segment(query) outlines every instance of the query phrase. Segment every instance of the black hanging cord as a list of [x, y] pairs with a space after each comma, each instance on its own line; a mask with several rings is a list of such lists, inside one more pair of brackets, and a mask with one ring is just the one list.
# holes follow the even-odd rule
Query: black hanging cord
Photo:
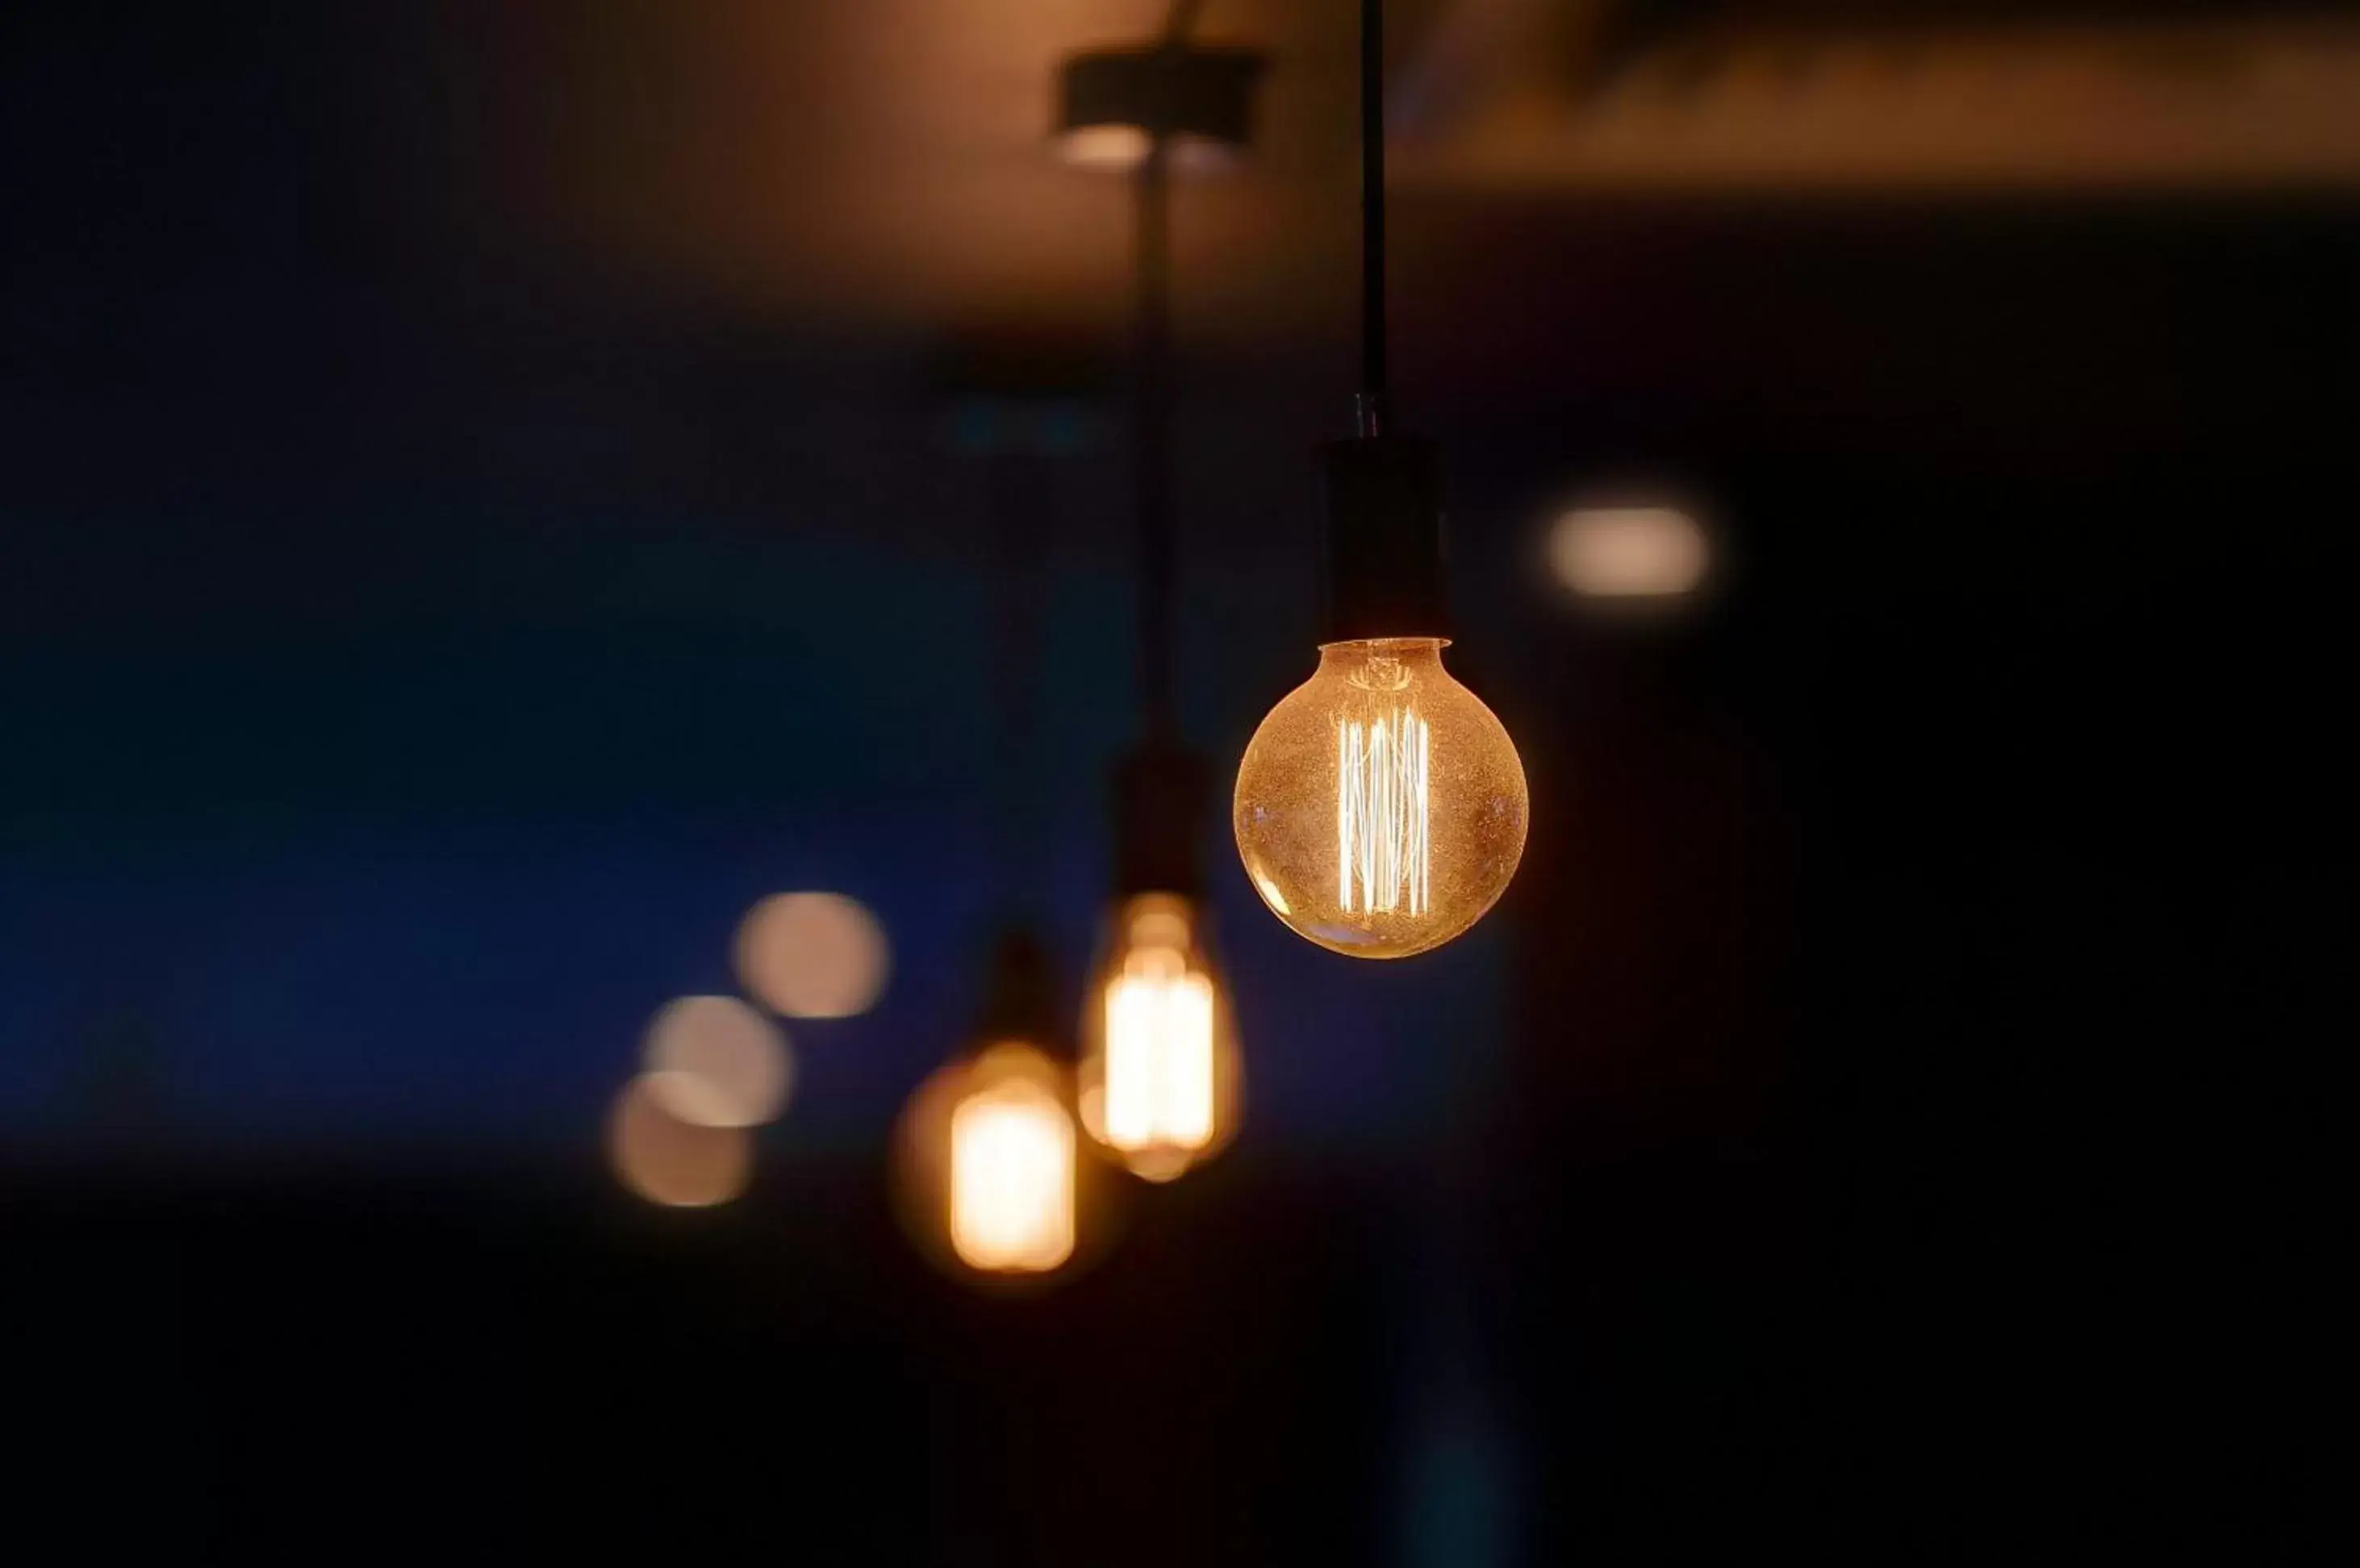
[[1013, 919], [1030, 916], [1041, 893], [1044, 833], [1040, 806], [1046, 782], [1040, 775], [1043, 664], [1042, 651], [1051, 489], [1046, 459], [1031, 451], [1001, 450], [989, 457], [986, 482], [993, 556], [994, 683], [997, 698], [991, 715], [995, 736], [997, 881]]
[[1184, 43], [1202, 5], [1202, 0], [1175, 0], [1167, 15], [1164, 41], [1168, 48]]
[[1363, 233], [1361, 310], [1362, 344], [1361, 386], [1359, 402], [1359, 432], [1363, 438], [1383, 435], [1390, 419], [1387, 406], [1387, 345], [1385, 312], [1385, 163], [1382, 79], [1384, 45], [1382, 0], [1361, 0], [1360, 17], [1360, 93]]
[[1448, 636], [1443, 567], [1438, 465], [1432, 443], [1395, 430], [1389, 405], [1385, 299], [1383, 38], [1382, 0], [1361, 0], [1360, 67], [1362, 202], [1362, 363], [1356, 439], [1329, 443], [1324, 451], [1328, 499], [1325, 642]]
[[[1145, 735], [1152, 742], [1170, 742], [1175, 735], [1173, 660], [1176, 553], [1170, 452], [1172, 356], [1170, 198], [1171, 141], [1162, 127], [1151, 127], [1149, 150], [1137, 169], [1135, 251], [1136, 299], [1132, 451], [1134, 493], [1140, 529], [1139, 681]], [[1185, 47], [1203, 0], [1172, 0], [1160, 48], [1174, 52]]]
[[1140, 531], [1139, 680], [1145, 728], [1151, 739], [1169, 739], [1175, 729], [1172, 659], [1173, 613], [1176, 563], [1170, 453], [1172, 331], [1169, 204], [1169, 142], [1157, 133], [1138, 169], [1136, 197], [1137, 317], [1134, 363], [1133, 475]]
[[1151, 891], [1195, 896], [1198, 884], [1193, 844], [1201, 806], [1199, 769], [1180, 743], [1174, 695], [1173, 647], [1176, 567], [1175, 520], [1171, 482], [1172, 367], [1169, 140], [1158, 134], [1138, 172], [1137, 219], [1138, 319], [1134, 361], [1134, 475], [1141, 537], [1139, 663], [1143, 729], [1141, 744], [1118, 765], [1114, 783], [1117, 889], [1125, 895]]
[[[1157, 891], [1195, 898], [1200, 890], [1194, 840], [1203, 804], [1202, 768], [1181, 743], [1175, 709], [1174, 659], [1177, 555], [1171, 454], [1174, 363], [1171, 200], [1173, 139], [1166, 123], [1149, 124], [1150, 147], [1135, 175], [1135, 244], [1136, 298], [1132, 372], [1132, 441], [1134, 495], [1140, 528], [1138, 666], [1142, 726], [1141, 743], [1119, 762], [1113, 777], [1116, 891], [1122, 896]], [[1176, 72], [1185, 68], [1187, 35], [1199, 8], [1198, 0], [1174, 0], [1159, 50], [1161, 63]]]

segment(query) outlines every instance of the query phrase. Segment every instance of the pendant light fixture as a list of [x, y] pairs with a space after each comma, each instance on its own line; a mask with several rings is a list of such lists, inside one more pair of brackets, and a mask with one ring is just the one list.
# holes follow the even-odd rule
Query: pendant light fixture
[[1068, 1073], [1053, 1052], [1056, 1029], [1049, 959], [1030, 930], [1012, 924], [1001, 931], [990, 953], [984, 1001], [967, 1045], [921, 1085], [903, 1113], [897, 1138], [900, 1181], [907, 1219], [924, 1250], [981, 1279], [1020, 1282], [1056, 1272], [1071, 1260], [1077, 1246], [1081, 1207], [1074, 1122], [1067, 1102]]
[[1493, 905], [1512, 879], [1525, 842], [1529, 799], [1519, 756], [1500, 720], [1443, 667], [1442, 651], [1448, 644], [1437, 458], [1430, 443], [1394, 430], [1388, 402], [1384, 299], [1384, 164], [1382, 0], [1361, 0], [1360, 65], [1362, 200], [1362, 375], [1354, 439], [1327, 446], [1326, 622], [1316, 673], [1273, 709], [1248, 744], [1234, 787], [1233, 826], [1244, 869], [1272, 912], [1306, 940], [1353, 957], [1400, 958], [1427, 951], [1461, 935]]
[[1002, 702], [992, 726], [999, 746], [998, 878], [1011, 904], [989, 951], [982, 1004], [965, 1046], [921, 1085], [903, 1110], [896, 1140], [896, 1171], [906, 1225], [922, 1250], [978, 1283], [1022, 1283], [1060, 1273], [1076, 1254], [1084, 1207], [1074, 1119], [1070, 1060], [1057, 1047], [1063, 1037], [1051, 960], [1028, 911], [1042, 860], [1026, 760], [1037, 753], [1040, 593], [1047, 536], [1045, 460], [1037, 452], [1008, 450], [1009, 430], [1041, 422], [984, 403], [968, 410], [987, 449], [987, 485], [999, 552], [997, 689]]
[[1177, 562], [1170, 457], [1172, 367], [1170, 197], [1175, 163], [1192, 148], [1243, 147], [1258, 55], [1196, 49], [1185, 37], [1194, 6], [1175, 7], [1164, 39], [1146, 49], [1083, 56], [1068, 64], [1063, 82], [1065, 125], [1134, 132], [1144, 152], [1134, 169], [1136, 301], [1132, 437], [1135, 504], [1140, 533], [1138, 650], [1142, 740], [1119, 764], [1113, 780], [1115, 883], [1096, 965], [1085, 993], [1076, 1105], [1087, 1133], [1136, 1175], [1158, 1181], [1174, 1179], [1218, 1149], [1234, 1133], [1241, 1094], [1241, 1067], [1227, 985], [1214, 961], [1196, 844], [1208, 793], [1206, 768], [1180, 741], [1173, 678], [1173, 609]]
[[1258, 50], [1196, 45], [1187, 38], [1198, 5], [1192, 0], [1175, 0], [1162, 39], [1142, 48], [1096, 50], [1069, 57], [1060, 69], [1056, 145], [1060, 157], [1077, 168], [1131, 173], [1157, 153], [1170, 171], [1185, 175], [1218, 174], [1234, 167], [1251, 141], [1252, 89], [1266, 63]]

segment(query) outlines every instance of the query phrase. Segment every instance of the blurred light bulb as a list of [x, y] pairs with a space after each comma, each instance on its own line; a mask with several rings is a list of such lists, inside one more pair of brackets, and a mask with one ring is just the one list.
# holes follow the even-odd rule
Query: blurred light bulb
[[1131, 952], [1104, 994], [1107, 1065], [1103, 1101], [1106, 1138], [1118, 1148], [1135, 1150], [1161, 1144], [1191, 1150], [1209, 1141], [1213, 1129], [1213, 1044], [1215, 1000], [1210, 977], [1188, 970], [1185, 954], [1175, 949], [1157, 948]]
[[1461, 934], [1492, 906], [1512, 879], [1524, 845], [1529, 800], [1520, 759], [1502, 724], [1441, 663], [1443, 638], [1371, 639], [1326, 644], [1316, 674], [1274, 707], [1251, 738], [1240, 767], [1232, 822], [1244, 868], [1273, 912], [1306, 939], [1350, 956], [1397, 959], [1430, 950]]
[[1137, 1174], [1157, 1181], [1175, 1178], [1224, 1142], [1235, 1121], [1239, 1066], [1223, 987], [1198, 938], [1199, 925], [1189, 899], [1153, 892], [1124, 899], [1111, 920], [1106, 954], [1089, 989], [1078, 1100], [1084, 1127]]
[[1052, 1068], [1040, 1052], [1022, 1044], [994, 1045], [976, 1061], [949, 1118], [947, 1220], [952, 1247], [960, 1259], [978, 1270], [1026, 1274], [1054, 1269], [1068, 1258], [1075, 1246], [1076, 1156], [1073, 1123], [1054, 1086]]

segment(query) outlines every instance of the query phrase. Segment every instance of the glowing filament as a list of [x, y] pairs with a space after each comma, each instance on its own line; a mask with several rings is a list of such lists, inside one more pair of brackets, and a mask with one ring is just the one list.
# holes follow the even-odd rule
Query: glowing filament
[[1413, 711], [1396, 709], [1368, 723], [1347, 719], [1338, 724], [1338, 905], [1344, 912], [1426, 914], [1429, 897], [1429, 725]]
[[1071, 1122], [1053, 1094], [1037, 1083], [1015, 1080], [976, 1091], [957, 1105], [951, 1122], [950, 1235], [960, 1259], [978, 1269], [1017, 1272], [1047, 1270], [1060, 1265], [1073, 1250], [1075, 1221], [1075, 1150]]
[[1185, 954], [1170, 948], [1131, 952], [1105, 995], [1105, 1059], [1104, 1138], [1115, 1148], [1129, 1150], [1160, 1147], [1196, 1149], [1209, 1142], [1214, 1133], [1214, 992], [1209, 976], [1187, 971]]

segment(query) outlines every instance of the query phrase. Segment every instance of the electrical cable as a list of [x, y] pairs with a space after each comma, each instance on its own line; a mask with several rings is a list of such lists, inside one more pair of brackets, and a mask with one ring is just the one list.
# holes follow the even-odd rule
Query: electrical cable
[[1361, 384], [1359, 403], [1359, 433], [1364, 437], [1382, 436], [1389, 423], [1385, 274], [1385, 159], [1382, 80], [1384, 45], [1382, 0], [1360, 0], [1360, 102], [1362, 204]]
[[1137, 292], [1133, 376], [1133, 481], [1140, 535], [1139, 678], [1145, 730], [1149, 740], [1171, 740], [1175, 730], [1172, 647], [1176, 552], [1170, 452], [1172, 359], [1169, 142], [1158, 133], [1136, 175], [1136, 258]]

